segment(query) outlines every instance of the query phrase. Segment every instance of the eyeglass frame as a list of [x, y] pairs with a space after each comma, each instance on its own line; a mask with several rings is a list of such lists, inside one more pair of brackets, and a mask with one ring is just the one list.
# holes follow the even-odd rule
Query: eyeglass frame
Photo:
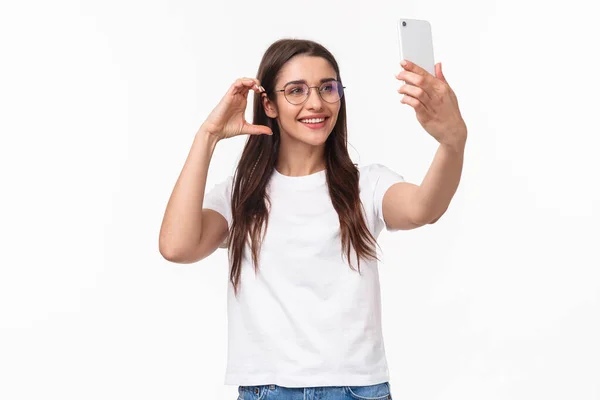
[[[285, 93], [284, 94], [285, 99], [289, 103], [293, 105], [302, 105], [307, 101], [310, 96], [310, 89], [315, 88], [320, 89], [324, 84], [335, 81], [341, 85], [343, 83], [338, 80], [331, 80], [322, 83], [318, 86], [309, 86], [305, 83], [301, 84], [308, 86], [309, 91], [308, 94], [303, 102], [295, 104], [290, 102]], [[334, 102], [330, 102], [324, 99], [321, 94], [321, 90], [317, 90], [319, 97], [325, 102], [329, 104], [334, 104], [340, 101], [343, 97], [344, 91], [342, 90], [342, 96], [338, 100]], [[273, 90], [274, 93], [280, 92], [285, 92], [286, 87], [291, 84], [297, 84], [299, 83], [290, 82], [284, 85], [283, 89], [277, 90]], [[347, 88], [344, 86], [342, 86], [342, 89]]]

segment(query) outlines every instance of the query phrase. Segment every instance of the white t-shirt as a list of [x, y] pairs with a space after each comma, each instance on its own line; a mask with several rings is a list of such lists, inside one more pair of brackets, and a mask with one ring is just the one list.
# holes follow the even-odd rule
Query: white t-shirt
[[[258, 274], [254, 271], [248, 247], [244, 251], [238, 296], [234, 296], [232, 283], [228, 285], [227, 309], [228, 313], [228, 348], [225, 384], [245, 386], [271, 384], [288, 387], [345, 386], [371, 385], [388, 381], [389, 377], [381, 326], [381, 303], [377, 260], [360, 259], [361, 274], [351, 268], [342, 252], [339, 219], [329, 196], [325, 170], [307, 176], [289, 177], [275, 170], [267, 187], [272, 204], [269, 214], [269, 224], [259, 257]], [[375, 239], [385, 226], [382, 210], [383, 195], [391, 185], [404, 181], [403, 177], [381, 164], [358, 166], [360, 197], [366, 212], [366, 224]], [[223, 214], [230, 228], [232, 220], [230, 205], [232, 180], [231, 176], [206, 193], [203, 206]], [[357, 269], [356, 252], [351, 248], [352, 266]]]

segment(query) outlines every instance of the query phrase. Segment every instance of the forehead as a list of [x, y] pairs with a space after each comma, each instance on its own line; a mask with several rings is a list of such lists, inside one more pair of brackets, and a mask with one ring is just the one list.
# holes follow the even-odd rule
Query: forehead
[[326, 78], [337, 78], [337, 76], [334, 69], [328, 61], [321, 57], [298, 55], [290, 59], [281, 69], [277, 83], [281, 85], [294, 80], [306, 80], [309, 84], [314, 85], [319, 84], [321, 79]]

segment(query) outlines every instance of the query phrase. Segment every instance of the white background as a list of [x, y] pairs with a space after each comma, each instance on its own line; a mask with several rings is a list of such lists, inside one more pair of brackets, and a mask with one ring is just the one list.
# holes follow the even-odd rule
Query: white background
[[[219, 250], [198, 264], [178, 265], [164, 260], [158, 250], [158, 235], [166, 204], [189, 151], [196, 130], [237, 77], [255, 77], [264, 50], [275, 40], [289, 36], [316, 40], [332, 51], [339, 63], [347, 97], [350, 154], [356, 163], [382, 163], [419, 185], [437, 149], [437, 142], [421, 128], [410, 106], [401, 104], [395, 74], [400, 71], [395, 19], [402, 18], [428, 19], [432, 25], [436, 62], [442, 61], [445, 75], [457, 95], [469, 132], [462, 182], [447, 214], [436, 224], [410, 231], [383, 232], [378, 239], [385, 255], [381, 270], [385, 341], [395, 399], [600, 399], [600, 291], [598, 155], [599, 76], [596, 15], [586, 1], [317, 1], [288, 2], [112, 1], [3, 2], [0, 11], [0, 170], [2, 187], [0, 229], [0, 399], [235, 399], [237, 387], [223, 385], [226, 356], [226, 250]], [[247, 137], [220, 142], [212, 159], [207, 189], [232, 174]]]

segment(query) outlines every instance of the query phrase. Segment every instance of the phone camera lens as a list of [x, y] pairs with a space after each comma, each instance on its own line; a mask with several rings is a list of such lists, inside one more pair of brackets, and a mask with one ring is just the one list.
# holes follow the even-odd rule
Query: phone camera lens
[[404, 26], [406, 26], [407, 25], [405, 21], [403, 21], [402, 24]]

